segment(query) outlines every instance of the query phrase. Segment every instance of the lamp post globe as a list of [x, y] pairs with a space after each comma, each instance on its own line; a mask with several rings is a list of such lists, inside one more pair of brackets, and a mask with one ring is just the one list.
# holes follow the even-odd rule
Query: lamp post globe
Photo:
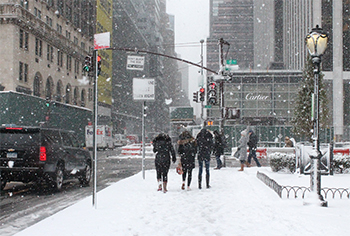
[[321, 178], [320, 165], [321, 159], [323, 155], [320, 150], [319, 131], [319, 111], [320, 107], [319, 94], [319, 74], [320, 70], [321, 58], [325, 51], [327, 47], [328, 40], [328, 36], [323, 30], [317, 24], [306, 37], [305, 39], [307, 47], [313, 62], [314, 68], [314, 106], [314, 121], [313, 135], [314, 145], [316, 155], [310, 155], [311, 161], [310, 184], [310, 189], [312, 193], [317, 194], [321, 206], [327, 206], [327, 202], [323, 198], [321, 194]]

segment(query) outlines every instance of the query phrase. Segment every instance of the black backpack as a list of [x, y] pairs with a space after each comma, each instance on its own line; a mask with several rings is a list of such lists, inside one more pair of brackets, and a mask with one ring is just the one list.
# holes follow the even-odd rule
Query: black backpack
[[258, 138], [256, 134], [253, 132], [249, 137], [248, 145], [250, 148], [254, 148], [256, 147], [258, 142]]

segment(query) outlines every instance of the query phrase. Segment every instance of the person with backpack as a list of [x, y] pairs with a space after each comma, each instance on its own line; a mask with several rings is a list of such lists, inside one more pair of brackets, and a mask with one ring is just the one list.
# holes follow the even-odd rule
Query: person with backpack
[[216, 168], [213, 168], [220, 170], [222, 167], [222, 162], [220, 158], [220, 156], [224, 154], [224, 148], [225, 144], [223, 138], [217, 130], [215, 130], [214, 133], [214, 140], [215, 138], [214, 147], [214, 154], [216, 158], [217, 164]]
[[156, 153], [155, 161], [156, 173], [158, 184], [158, 191], [162, 191], [162, 189], [165, 194], [167, 191], [168, 173], [171, 162], [171, 156], [174, 164], [176, 161], [176, 155], [171, 139], [168, 134], [160, 133], [154, 138], [153, 143], [153, 152]]
[[195, 139], [191, 134], [189, 131], [185, 131], [180, 134], [178, 142], [178, 152], [180, 155], [180, 161], [182, 168], [183, 172], [182, 175], [182, 179], [183, 181], [181, 189], [185, 191], [185, 187], [186, 175], [187, 177], [187, 190], [190, 190], [190, 186], [192, 178], [192, 171], [195, 167], [195, 156], [197, 152], [197, 143]]
[[260, 167], [261, 167], [261, 165], [256, 156], [256, 152], [257, 148], [258, 138], [256, 134], [255, 134], [253, 130], [250, 130], [248, 134], [249, 134], [249, 142], [248, 140], [249, 153], [247, 163], [248, 161], [248, 166], [251, 166], [251, 158], [253, 158], [256, 163], [257, 166]]

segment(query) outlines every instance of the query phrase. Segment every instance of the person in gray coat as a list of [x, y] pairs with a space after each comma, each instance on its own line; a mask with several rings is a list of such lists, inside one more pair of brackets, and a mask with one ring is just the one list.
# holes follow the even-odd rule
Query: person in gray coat
[[239, 141], [238, 152], [239, 156], [239, 160], [241, 164], [241, 169], [239, 169], [239, 171], [243, 171], [244, 169], [244, 164], [247, 164], [247, 145], [249, 138], [249, 136], [247, 130], [243, 130], [241, 133], [241, 137]]

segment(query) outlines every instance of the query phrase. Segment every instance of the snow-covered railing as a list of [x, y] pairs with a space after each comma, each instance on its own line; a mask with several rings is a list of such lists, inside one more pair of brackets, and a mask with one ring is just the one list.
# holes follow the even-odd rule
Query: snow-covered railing
[[[301, 186], [283, 186], [279, 185], [276, 181], [270, 178], [265, 174], [258, 171], [257, 174], [257, 178], [258, 178], [271, 188], [278, 194], [280, 198], [284, 197], [289, 198], [294, 196], [294, 198], [304, 198], [306, 193], [310, 192], [310, 188], [309, 187]], [[321, 188], [321, 194], [326, 200], [328, 196], [334, 199], [338, 197], [342, 200], [344, 196], [345, 197], [350, 200], [350, 189], [348, 188], [333, 188], [323, 187], [325, 188]]]

